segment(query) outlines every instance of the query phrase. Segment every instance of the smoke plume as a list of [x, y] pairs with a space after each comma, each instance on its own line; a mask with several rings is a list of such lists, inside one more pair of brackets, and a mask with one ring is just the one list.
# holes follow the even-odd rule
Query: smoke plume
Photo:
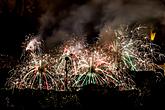
[[45, 12], [41, 17], [41, 26], [39, 31], [40, 31], [42, 37], [46, 40], [46, 44], [51, 47], [51, 46], [56, 44], [58, 42], [62, 42], [66, 40], [71, 38], [73, 33], [74, 35], [80, 36], [84, 35], [91, 39], [99, 36], [102, 37], [106, 40], [111, 39], [109, 35], [113, 35], [113, 30], [112, 33], [106, 34], [108, 27], [110, 26], [112, 30], [121, 24], [126, 24], [130, 25], [137, 22], [139, 23], [142, 22], [148, 22], [153, 19], [160, 20], [160, 22], [163, 22], [162, 18], [164, 18], [164, 10], [165, 6], [163, 4], [160, 0], [96, 0], [82, 1], [76, 2], [75, 0], [71, 0], [66, 3], [64, 0], [61, 0], [61, 2], [54, 2], [50, 0], [45, 0], [45, 2], [41, 4], [44, 8]]

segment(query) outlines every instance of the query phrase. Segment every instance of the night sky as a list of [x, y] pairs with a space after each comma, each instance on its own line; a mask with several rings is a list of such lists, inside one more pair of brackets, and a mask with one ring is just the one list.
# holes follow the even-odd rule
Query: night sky
[[130, 0], [68, 0], [70, 1], [62, 0], [46, 0], [42, 1], [38, 0], [0, 0], [0, 38], [1, 36], [0, 45], [1, 46], [0, 53], [3, 54], [7, 54], [12, 56], [19, 57], [22, 50], [21, 45], [24, 40], [26, 35], [33, 33], [36, 34], [40, 34], [45, 41], [48, 47], [52, 47], [56, 42], [62, 42], [68, 39], [70, 34], [75, 34], [79, 36], [84, 35], [88, 38], [89, 43], [93, 41], [98, 37], [100, 32], [104, 26], [104, 25], [109, 24], [114, 27], [120, 24], [125, 23], [132, 25], [135, 23], [151, 23], [155, 26], [153, 30], [157, 32], [156, 37], [154, 42], [164, 47], [165, 43], [164, 44], [164, 39], [165, 31], [164, 33], [165, 25], [164, 27], [165, 21], [164, 22], [165, 16], [164, 8], [165, 10], [165, 5], [163, 0], [142, 0], [138, 1]]

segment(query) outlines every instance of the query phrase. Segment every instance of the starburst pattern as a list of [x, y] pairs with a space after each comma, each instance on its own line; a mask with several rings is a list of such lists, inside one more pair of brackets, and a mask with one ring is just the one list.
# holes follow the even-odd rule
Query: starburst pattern
[[[106, 37], [112, 37], [112, 40], [110, 42], [100, 43], [101, 39], [99, 39], [96, 43], [92, 45], [88, 45], [85, 39], [79, 37], [71, 39], [63, 43], [61, 47], [57, 48], [59, 50], [51, 51], [50, 54], [42, 52], [42, 43], [38, 37], [34, 37], [27, 43], [24, 50], [30, 54], [25, 55], [27, 59], [23, 61], [20, 65], [17, 65], [14, 69], [10, 71], [11, 75], [7, 83], [11, 87], [22, 88], [41, 89], [45, 89], [49, 90], [52, 89], [61, 91], [62, 90], [70, 90], [75, 87], [78, 88], [91, 84], [104, 85], [109, 85], [113, 83], [115, 86], [119, 86], [121, 90], [132, 89], [136, 87], [133, 78], [134, 76], [133, 71], [153, 71], [157, 74], [156, 70], [161, 68], [155, 62], [163, 59], [165, 54], [162, 54], [159, 46], [153, 43], [154, 39], [156, 34], [151, 33], [151, 29], [146, 26], [141, 26], [130, 28], [125, 25], [113, 30], [114, 36], [110, 36], [106, 35]], [[113, 31], [107, 28], [106, 32]]]

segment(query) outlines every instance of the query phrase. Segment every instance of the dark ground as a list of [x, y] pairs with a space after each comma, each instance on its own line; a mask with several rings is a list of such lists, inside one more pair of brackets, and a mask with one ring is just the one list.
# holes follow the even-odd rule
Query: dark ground
[[39, 90], [23, 89], [25, 90], [13, 89], [14, 90], [5, 89], [3, 86], [5, 82], [5, 79], [2, 79], [2, 73], [6, 71], [1, 71], [1, 82], [2, 80], [0, 91], [0, 110], [27, 110], [31, 109], [48, 110], [77, 110], [98, 109], [112, 109], [139, 110], [147, 110], [151, 108], [157, 109], [158, 110], [164, 107], [165, 89], [165, 79], [164, 77], [160, 78], [159, 79], [151, 75], [153, 73], [151, 72], [144, 72], [139, 76], [135, 79], [137, 86], [138, 90], [129, 90], [119, 91], [118, 87], [112, 87], [93, 85], [84, 86], [80, 91], [61, 91], [61, 92], [50, 90], [52, 91], [44, 90]]

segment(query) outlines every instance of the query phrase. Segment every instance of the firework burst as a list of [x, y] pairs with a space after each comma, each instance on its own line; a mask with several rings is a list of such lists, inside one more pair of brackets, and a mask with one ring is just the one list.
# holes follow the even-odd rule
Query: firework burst
[[[103, 46], [100, 45], [96, 43], [96, 45], [90, 46], [85, 45], [84, 40], [76, 40], [76, 42], [75, 43], [73, 39], [73, 43], [72, 41], [68, 43], [69, 42], [65, 43], [68, 44], [64, 46], [62, 50], [63, 50], [62, 54], [59, 60], [59, 62], [56, 68], [56, 73], [65, 76], [62, 78], [66, 78], [67, 80], [67, 87], [82, 87], [86, 85], [92, 84], [103, 85], [108, 85], [112, 83], [116, 85], [116, 86], [125, 84], [126, 85], [130, 85], [131, 83], [126, 83], [125, 79], [128, 78], [123, 76], [127, 74], [122, 74], [121, 72], [122, 70], [119, 71], [117, 66], [116, 54], [112, 53], [111, 51], [113, 46], [110, 44], [106, 44]], [[129, 81], [130, 82], [132, 81], [132, 85], [133, 87], [133, 82], [132, 80]]]
[[101, 39], [99, 39], [96, 43], [92, 45], [88, 45], [85, 39], [79, 37], [79, 38], [72, 39], [65, 42], [63, 44], [58, 50], [50, 51], [50, 54], [46, 54], [43, 52], [41, 39], [38, 37], [34, 37], [26, 41], [24, 49], [28, 54], [24, 54], [25, 60], [8, 73], [12, 74], [7, 83], [11, 87], [22, 88], [41, 89], [45, 89], [49, 90], [52, 89], [59, 91], [71, 90], [73, 88], [79, 88], [90, 84], [105, 85], [109, 85], [113, 83], [115, 86], [119, 86], [121, 90], [132, 89], [136, 87], [133, 78], [134, 76], [133, 71], [155, 71], [156, 72], [157, 68], [161, 68], [154, 62], [160, 60], [164, 58], [164, 54], [159, 53], [161, 48], [157, 45], [153, 43], [154, 37], [155, 39], [155, 34], [151, 32], [151, 29], [146, 26], [139, 26], [131, 29], [127, 26], [122, 26], [117, 29], [112, 30], [111, 28], [106, 28], [106, 32], [112, 31], [114, 34], [109, 35], [105, 33], [106, 37], [112, 37], [109, 42], [100, 43]]
[[48, 89], [46, 90], [53, 89], [58, 90], [58, 86], [59, 82], [55, 79], [58, 79], [58, 77], [54, 75], [54, 73], [52, 67], [55, 65], [56, 61], [55, 59], [48, 54], [45, 54], [41, 53], [41, 42], [37, 40], [39, 39], [36, 37], [34, 37], [34, 38], [30, 40], [25, 48], [25, 50], [29, 53], [28, 56], [25, 56], [24, 62], [23, 62], [19, 65], [17, 65], [15, 69], [11, 70], [9, 73], [12, 75], [7, 82], [7, 86], [8, 85], [11, 87], [15, 87], [21, 89], [27, 88], [36, 89]]
[[121, 54], [121, 60], [127, 68], [130, 68], [130, 70], [135, 71], [156, 71], [157, 68], [159, 68], [157, 64], [154, 62], [159, 61], [161, 61], [164, 57], [164, 53], [163, 55], [160, 51], [161, 48], [157, 45], [152, 42], [151, 37], [153, 35], [150, 35], [149, 30], [146, 26], [138, 26], [140, 27], [133, 28], [129, 35], [129, 30], [128, 32], [127, 28], [123, 28], [123, 30], [121, 31], [117, 30], [116, 33], [118, 44], [116, 47], [118, 48], [118, 53]]

